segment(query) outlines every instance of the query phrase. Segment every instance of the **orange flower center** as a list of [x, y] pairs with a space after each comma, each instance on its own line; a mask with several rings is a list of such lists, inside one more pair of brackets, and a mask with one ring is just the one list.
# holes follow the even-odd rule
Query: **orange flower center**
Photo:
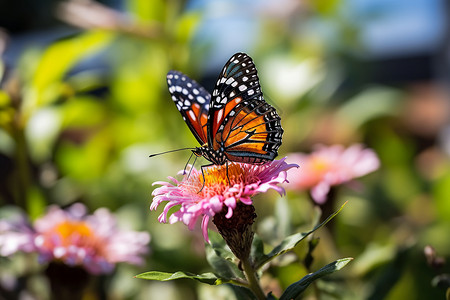
[[72, 239], [75, 237], [81, 241], [86, 241], [93, 238], [94, 235], [91, 229], [85, 222], [81, 221], [76, 221], [68, 222], [70, 221], [65, 221], [53, 227], [54, 233], [58, 234], [61, 239], [63, 246], [67, 246], [71, 244]]
[[195, 174], [193, 172], [183, 184], [193, 192], [197, 193], [201, 189], [199, 195], [203, 196], [220, 193], [230, 186], [233, 186], [237, 184], [247, 184], [257, 182], [259, 179], [251, 170], [249, 166], [237, 163], [228, 163], [228, 168], [226, 164], [219, 166], [215, 165], [204, 169], [204, 177], [199, 169]]
[[104, 251], [104, 241], [96, 235], [94, 230], [85, 221], [65, 220], [52, 228], [46, 232], [42, 234], [43, 240], [43, 247], [49, 249], [53, 249], [56, 247], [64, 247], [75, 246], [79, 248], [84, 248], [92, 253], [96, 253], [100, 255], [106, 254]]

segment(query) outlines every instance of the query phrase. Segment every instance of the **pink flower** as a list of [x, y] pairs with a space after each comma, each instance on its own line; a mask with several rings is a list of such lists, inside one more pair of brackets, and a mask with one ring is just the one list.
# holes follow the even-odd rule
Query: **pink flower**
[[117, 262], [126, 262], [134, 264], [139, 264], [143, 262], [142, 255], [148, 252], [147, 245], [150, 239], [149, 233], [143, 232], [125, 231], [118, 229], [115, 217], [105, 208], [97, 209], [93, 215], [86, 215], [86, 207], [78, 202], [67, 209], [63, 210], [56, 206], [50, 206], [46, 215], [36, 220], [33, 227], [27, 223], [25, 218], [14, 221], [0, 221], [0, 255], [7, 256], [19, 251], [30, 252], [37, 252], [41, 263], [53, 261], [60, 261], [71, 266], [82, 266], [89, 272], [93, 274], [108, 273], [112, 271]]
[[327, 146], [319, 145], [315, 151], [310, 154], [296, 153], [289, 155], [289, 160], [293, 162], [298, 163], [301, 167], [300, 172], [293, 174], [290, 187], [293, 189], [310, 190], [312, 198], [319, 204], [323, 204], [332, 185], [333, 186], [345, 183], [374, 171], [379, 168], [380, 162], [375, 152], [370, 149], [363, 149], [363, 145], [355, 144], [346, 149], [340, 145]]
[[286, 192], [279, 184], [287, 182], [287, 170], [293, 167], [299, 167], [295, 164], [287, 164], [284, 159], [278, 160], [259, 165], [232, 162], [228, 164], [228, 179], [226, 165], [209, 167], [204, 169], [205, 176], [204, 180], [201, 172], [193, 168], [190, 173], [185, 175], [181, 182], [170, 176], [169, 178], [173, 183], [166, 182], [156, 182], [152, 185], [162, 185], [153, 191], [152, 195], [154, 196], [150, 209], [154, 210], [163, 202], [168, 201], [158, 219], [162, 223], [166, 223], [169, 210], [176, 205], [181, 207], [169, 217], [170, 225], [181, 220], [192, 231], [198, 219], [202, 217], [201, 225], [204, 239], [209, 242], [207, 228], [209, 220], [225, 206], [227, 210], [226, 218], [231, 218], [238, 201], [248, 205], [252, 205], [252, 197], [257, 194], [267, 192], [270, 188], [276, 191], [281, 195]]

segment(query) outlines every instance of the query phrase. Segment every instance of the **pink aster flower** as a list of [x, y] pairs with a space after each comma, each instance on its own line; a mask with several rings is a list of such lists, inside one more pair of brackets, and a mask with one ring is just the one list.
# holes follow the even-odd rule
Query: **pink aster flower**
[[292, 175], [290, 189], [310, 190], [312, 198], [319, 204], [323, 204], [326, 200], [326, 197], [332, 186], [350, 182], [354, 179], [372, 172], [378, 169], [380, 164], [379, 160], [375, 152], [367, 147], [365, 150], [361, 144], [355, 144], [346, 149], [340, 145], [327, 146], [319, 145], [315, 151], [310, 154], [296, 153], [289, 155], [289, 160], [296, 163], [300, 164], [302, 170]]
[[158, 219], [161, 223], [167, 223], [168, 213], [172, 207], [179, 206], [179, 210], [170, 215], [169, 220], [170, 225], [181, 220], [192, 231], [198, 219], [202, 218], [201, 225], [204, 239], [209, 242], [207, 228], [209, 220], [217, 213], [221, 212], [223, 208], [227, 209], [226, 218], [231, 218], [238, 202], [248, 205], [252, 205], [252, 197], [257, 194], [267, 192], [270, 188], [282, 195], [286, 192], [279, 184], [287, 182], [287, 170], [298, 165], [294, 164], [287, 164], [284, 159], [278, 160], [259, 165], [232, 162], [228, 164], [228, 178], [226, 165], [209, 167], [204, 169], [205, 179], [199, 170], [193, 169], [180, 181], [172, 177], [168, 178], [174, 183], [158, 181], [152, 185], [162, 185], [155, 189], [152, 194], [154, 197], [150, 209], [154, 210], [163, 202], [167, 202]]
[[140, 265], [143, 261], [142, 255], [148, 252], [147, 245], [151, 237], [145, 232], [139, 232], [120, 230], [117, 226], [116, 218], [105, 208], [97, 209], [93, 215], [87, 215], [86, 208], [83, 204], [77, 203], [67, 209], [63, 210], [56, 206], [50, 206], [46, 215], [36, 220], [33, 227], [23, 218], [13, 221], [0, 221], [0, 255], [7, 256], [19, 251], [38, 253], [40, 262], [45, 263], [53, 261], [59, 261], [71, 266], [80, 266], [93, 274], [110, 273], [117, 262], [126, 262]]

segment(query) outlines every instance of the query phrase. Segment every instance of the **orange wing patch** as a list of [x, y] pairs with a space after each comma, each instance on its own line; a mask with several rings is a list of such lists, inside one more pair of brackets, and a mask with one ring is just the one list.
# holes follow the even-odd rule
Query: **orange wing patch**
[[204, 114], [200, 113], [202, 112], [200, 105], [196, 103], [195, 102], [192, 106], [190, 111], [188, 111], [187, 116], [191, 124], [202, 140], [205, 144], [207, 141], [207, 114], [203, 113]]
[[224, 142], [224, 146], [228, 152], [251, 152], [261, 154], [265, 154], [266, 152], [263, 148], [267, 140], [268, 134], [265, 122], [264, 115], [259, 115], [253, 111], [249, 111], [245, 106], [243, 109], [239, 110], [235, 117], [225, 124], [223, 131], [217, 133], [216, 140]]

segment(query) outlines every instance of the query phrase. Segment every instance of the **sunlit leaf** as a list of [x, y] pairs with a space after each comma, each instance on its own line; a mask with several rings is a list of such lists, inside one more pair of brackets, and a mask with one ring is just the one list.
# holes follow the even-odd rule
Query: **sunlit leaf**
[[134, 276], [137, 278], [149, 280], [164, 281], [168, 281], [180, 279], [190, 279], [205, 283], [212, 285], [218, 284], [217, 282], [219, 279], [215, 274], [211, 273], [204, 273], [199, 275], [191, 273], [181, 272], [181, 271], [173, 273], [155, 271], [151, 271]]
[[40, 58], [32, 79], [31, 86], [26, 95], [25, 109], [31, 110], [38, 106], [44, 105], [56, 100], [59, 95], [63, 92], [64, 86], [61, 81], [67, 72], [78, 62], [83, 58], [88, 56], [101, 49], [109, 43], [113, 37], [111, 33], [100, 31], [90, 31], [78, 36], [54, 43], [45, 50]]
[[376, 118], [386, 116], [394, 116], [399, 114], [400, 110], [400, 105], [401, 93], [397, 90], [379, 87], [376, 87], [367, 89], [351, 99], [350, 99], [343, 105], [339, 109], [337, 113], [338, 116], [347, 122], [351, 123], [354, 128], [357, 128], [369, 121]]
[[267, 255], [261, 256], [262, 257], [258, 260], [254, 262], [256, 270], [276, 257], [289, 251], [293, 249], [298, 243], [317, 230], [326, 224], [340, 212], [343, 208], [347, 202], [345, 202], [336, 212], [331, 215], [323, 222], [310, 231], [306, 233], [298, 233], [287, 237], [269, 253]]
[[285, 300], [294, 299], [298, 296], [314, 281], [320, 278], [330, 274], [341, 269], [349, 263], [354, 258], [343, 258], [336, 261], [327, 265], [319, 270], [313, 273], [307, 275], [300, 280], [292, 284], [288, 287], [280, 298], [280, 300]]
[[192, 38], [199, 23], [201, 16], [200, 14], [196, 13], [190, 13], [188, 14], [184, 14], [182, 18], [180, 18], [178, 23], [177, 30], [176, 35], [177, 33], [177, 40], [181, 42], [188, 42]]

